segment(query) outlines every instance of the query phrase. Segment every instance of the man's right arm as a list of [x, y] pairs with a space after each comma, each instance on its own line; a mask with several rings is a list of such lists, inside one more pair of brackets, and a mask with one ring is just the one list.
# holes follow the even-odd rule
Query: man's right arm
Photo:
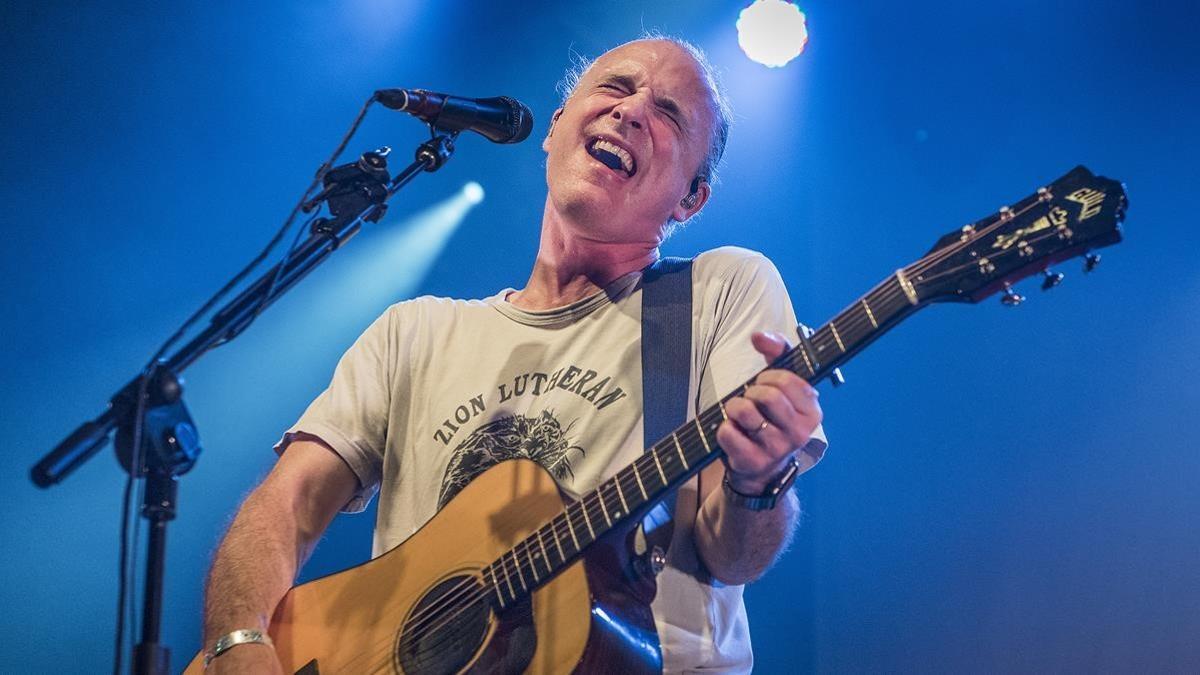
[[[291, 442], [267, 477], [244, 502], [218, 549], [206, 584], [204, 627], [204, 649], [208, 650], [219, 637], [237, 629], [258, 629], [265, 632], [278, 603], [293, 584], [298, 571], [335, 515], [351, 498], [359, 486], [357, 478], [343, 459], [318, 440], [308, 437]], [[213, 661], [209, 673], [255, 672], [281, 672], [273, 649], [256, 643], [234, 647]]]

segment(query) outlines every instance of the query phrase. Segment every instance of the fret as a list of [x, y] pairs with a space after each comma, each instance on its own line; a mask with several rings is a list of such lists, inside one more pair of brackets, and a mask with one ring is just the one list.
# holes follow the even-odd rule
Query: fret
[[633, 471], [637, 484], [642, 495], [643, 500], [648, 500], [648, 495], [645, 488], [639, 473], [637, 459], [632, 464]]
[[663, 468], [659, 459], [657, 449], [656, 447], [652, 447], [649, 452], [652, 456], [654, 460], [661, 478], [664, 488], [668, 483]]
[[528, 592], [528, 585], [525, 580], [522, 572], [520, 563], [516, 556], [515, 550], [510, 550], [507, 554], [511, 559], [514, 567], [518, 575], [519, 581], [524, 592]]
[[621, 502], [625, 514], [627, 515], [630, 511], [622, 490], [619, 479], [621, 474], [619, 473], [613, 478], [613, 482], [616, 487], [618, 496]]
[[564, 563], [566, 562], [567, 558], [563, 550], [561, 542], [558, 537], [556, 523], [560, 519], [557, 518], [550, 522], [550, 528], [555, 544], [560, 556], [560, 561]]
[[[695, 425], [699, 433], [701, 441], [704, 445], [705, 449], [707, 453], [711, 453], [712, 451], [704, 432], [702, 427], [700, 425], [698, 419], [695, 419]], [[676, 439], [677, 448], [678, 446], [678, 440]]]
[[823, 329], [822, 341], [829, 350], [829, 352], [826, 357], [825, 362], [832, 361], [840, 355], [834, 353], [834, 350], [844, 354], [845, 350], [842, 347], [840, 336], [836, 334], [832, 323], [828, 323]]
[[533, 575], [535, 586], [540, 580], [537, 573], [537, 568], [535, 560], [537, 554], [536, 549], [531, 556], [529, 548], [530, 546], [528, 539], [525, 539], [522, 543], [525, 549], [525, 556], [527, 561], [528, 559], [531, 569], [531, 574]]
[[[500, 609], [505, 609], [505, 603], [502, 591], [495, 581], [494, 569], [492, 571], [492, 565], [483, 568], [482, 574], [484, 583], [489, 586], [494, 590], [497, 600], [500, 605]], [[489, 571], [491, 571], [492, 581], [488, 583], [487, 578]]]
[[542, 559], [547, 571], [548, 576], [553, 570], [547, 551], [544, 545], [542, 529], [540, 527], [535, 533], [541, 551]]
[[568, 526], [568, 529], [575, 547], [575, 552], [581, 552], [582, 550], [573, 527], [571, 520], [569, 507], [566, 512], [566, 516], [565, 520]]
[[723, 401], [718, 401], [717, 405], [724, 421], [729, 419], [723, 404]]
[[580, 510], [582, 513], [592, 541], [596, 539], [595, 534], [587, 512], [586, 502], [585, 504], [582, 500], [579, 502], [580, 506]]
[[[678, 453], [681, 461], [685, 469], [690, 469], [686, 457], [680, 444], [677, 434], [673, 432], [671, 435]], [[701, 430], [702, 439], [703, 437], [703, 431]], [[697, 420], [697, 426], [699, 429], [699, 424]]]
[[796, 349], [803, 359], [809, 373], [811, 374], [815, 372], [812, 361], [809, 355], [805, 340], [802, 339]]
[[833, 319], [828, 324], [830, 330], [840, 350], [844, 353], [847, 351], [838, 332]]
[[859, 300], [865, 312], [867, 317], [871, 324], [873, 328], [878, 329], [879, 326], [875, 318], [871, 308], [867, 302], [865, 297]]
[[[622, 506], [620, 503], [620, 489], [617, 483], [616, 477], [608, 481], [611, 485], [607, 492], [608, 496], [607, 499], [612, 502], [608, 511], [614, 521], [619, 520], [626, 511], [622, 510]], [[618, 499], [614, 500], [613, 495], [614, 491], [617, 493]], [[599, 489], [602, 490], [604, 486], [602, 483]]]
[[612, 527], [612, 522], [605, 504], [602, 491], [598, 488], [596, 491], [596, 495], [601, 507], [602, 513], [608, 526]]
[[836, 319], [840, 325], [839, 334], [844, 344], [849, 345], [843, 352], [848, 352], [853, 348], [855, 343], [868, 337], [877, 327], [874, 323], [873, 313], [869, 315], [865, 313], [861, 305], [867, 301], [863, 300], [859, 304], [853, 305], [842, 312]]
[[513, 587], [507, 571], [504, 566], [504, 556], [501, 556], [498, 562], [500, 563], [500, 571], [504, 576], [505, 584], [508, 586], [510, 598], [515, 600], [517, 596]]

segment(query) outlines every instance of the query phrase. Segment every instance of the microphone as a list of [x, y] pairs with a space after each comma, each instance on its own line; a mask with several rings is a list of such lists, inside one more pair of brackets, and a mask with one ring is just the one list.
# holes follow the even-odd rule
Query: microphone
[[375, 92], [375, 99], [390, 109], [407, 112], [440, 129], [451, 131], [471, 130], [497, 143], [516, 143], [525, 140], [532, 130], [533, 116], [529, 108], [517, 100], [506, 96], [478, 99], [469, 99], [418, 89], [382, 89]]

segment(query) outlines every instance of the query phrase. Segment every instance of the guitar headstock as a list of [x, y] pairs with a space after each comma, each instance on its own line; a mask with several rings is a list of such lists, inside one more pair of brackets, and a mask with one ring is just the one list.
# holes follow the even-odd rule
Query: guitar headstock
[[1120, 222], [1124, 219], [1127, 203], [1125, 190], [1119, 182], [1093, 174], [1080, 165], [1050, 185], [999, 212], [942, 237], [928, 254], [904, 270], [916, 294], [923, 301], [956, 301], [977, 302], [1000, 290], [1005, 290], [1005, 304], [1017, 304], [1022, 298], [1011, 291], [1010, 284], [1040, 272], [1045, 272], [1044, 289], [1056, 285], [1061, 276], [1048, 271], [1050, 264], [1086, 254], [1085, 269], [1090, 270], [1098, 259], [1088, 251], [1121, 242]]

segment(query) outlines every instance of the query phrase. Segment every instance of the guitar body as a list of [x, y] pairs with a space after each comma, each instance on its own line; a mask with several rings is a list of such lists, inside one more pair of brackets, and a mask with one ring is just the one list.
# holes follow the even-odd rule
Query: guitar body
[[[652, 575], [639, 573], [631, 549], [633, 526], [617, 528], [588, 548], [586, 554], [523, 600], [496, 613], [487, 602], [466, 603], [480, 587], [480, 571], [564, 508], [564, 501], [552, 477], [539, 465], [526, 459], [501, 462], [472, 481], [430, 521], [398, 547], [368, 563], [292, 588], [277, 607], [269, 631], [286, 672], [310, 675], [332, 673], [559, 673], [578, 671], [661, 672], [661, 653], [650, 607], [656, 589]], [[199, 655], [184, 672], [199, 674], [204, 669]]]

